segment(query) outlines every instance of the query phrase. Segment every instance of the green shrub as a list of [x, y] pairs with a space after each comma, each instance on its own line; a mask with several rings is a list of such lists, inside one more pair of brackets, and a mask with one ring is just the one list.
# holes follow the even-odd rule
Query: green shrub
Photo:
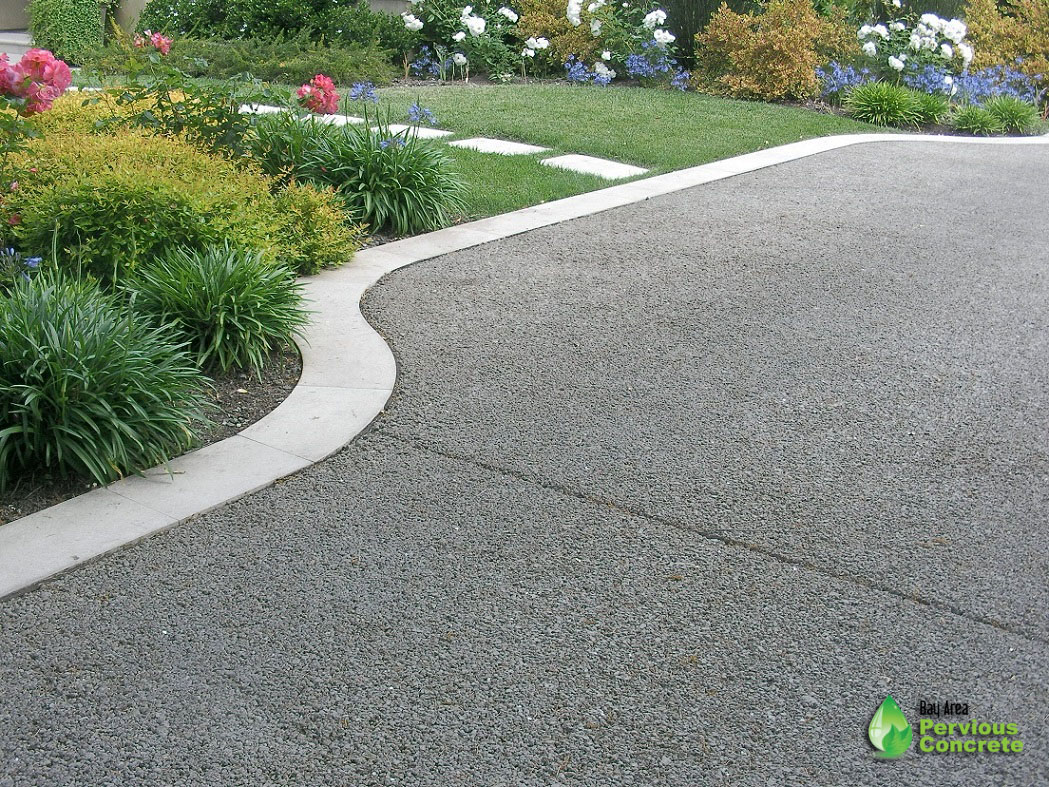
[[344, 44], [360, 44], [371, 43], [401, 58], [418, 44], [418, 33], [407, 30], [401, 17], [396, 14], [374, 11], [366, 0], [360, 0], [354, 4], [333, 8], [324, 16], [318, 28], [327, 40]]
[[853, 87], [845, 99], [844, 106], [847, 113], [857, 120], [877, 125], [902, 127], [919, 125], [922, 110], [915, 92], [903, 87], [883, 82], [873, 82]]
[[832, 60], [841, 60], [859, 52], [855, 31], [846, 26], [843, 14], [836, 11], [832, 17], [824, 18], [817, 13], [809, 0], [770, 0], [758, 14], [737, 14], [723, 3], [711, 19], [704, 31], [696, 36], [696, 62], [693, 83], [699, 90], [741, 98], [771, 100], [807, 98], [817, 95], [819, 88], [815, 68]]
[[464, 187], [452, 168], [451, 160], [435, 145], [419, 139], [409, 130], [394, 135], [385, 122], [369, 123], [336, 127], [314, 121], [301, 122], [287, 116], [273, 115], [260, 119], [253, 154], [265, 173], [335, 188], [354, 220], [367, 224], [373, 231], [389, 231], [398, 235], [413, 234], [447, 225], [463, 210]]
[[123, 475], [153, 467], [190, 447], [205, 419], [205, 380], [188, 354], [169, 340], [167, 330], [150, 326], [117, 297], [101, 293], [95, 285], [60, 276], [42, 275], [18, 282], [7, 296], [0, 296], [0, 489], [16, 478], [45, 471], [58, 475], [72, 474], [105, 484]]
[[86, 51], [102, 44], [103, 34], [99, 0], [32, 0], [27, 8], [30, 29], [35, 46], [49, 50], [58, 58], [78, 65]]
[[1041, 0], [967, 0], [964, 17], [969, 27], [969, 36], [974, 48], [973, 70], [1007, 64], [1035, 79], [1043, 86], [1049, 85], [1049, 2]]
[[175, 342], [186, 344], [201, 369], [213, 368], [225, 372], [233, 368], [248, 368], [260, 372], [268, 352], [288, 345], [309, 320], [302, 306], [302, 288], [291, 269], [273, 264], [258, 254], [226, 245], [202, 250], [176, 249], [142, 264], [128, 280], [126, 290], [135, 309], [162, 325]]
[[1000, 121], [1005, 133], [1010, 134], [1025, 134], [1033, 127], [1038, 119], [1038, 112], [1034, 106], [1015, 97], [1007, 96], [997, 96], [986, 101], [982, 106], [992, 115]]
[[276, 259], [278, 241], [273, 234], [280, 221], [268, 180], [249, 169], [203, 153], [185, 142], [127, 132], [115, 135], [73, 137], [64, 135], [34, 141], [21, 162], [24, 171], [37, 170], [20, 181], [20, 188], [4, 199], [4, 215], [16, 223], [11, 229], [18, 248], [48, 257], [56, 249], [62, 262], [73, 259], [81, 271], [107, 283], [116, 280], [139, 263], [178, 245], [199, 249], [228, 242], [248, 248], [264, 249], [269, 259]]
[[[192, 77], [223, 79], [246, 73], [259, 80], [282, 83], [303, 84], [318, 73], [329, 75], [337, 84], [368, 80], [378, 84], [388, 84], [395, 74], [388, 51], [369, 41], [325, 45], [314, 35], [301, 35], [293, 38], [230, 40], [215, 38], [200, 39], [180, 38], [175, 40], [165, 62], [176, 67]], [[115, 41], [104, 48], [90, 51], [85, 58], [85, 66], [108, 77], [121, 76], [128, 72], [129, 56], [143, 64], [148, 54], [144, 49], [129, 53]]]
[[917, 118], [916, 122], [920, 125], [935, 125], [941, 123], [948, 115], [950, 111], [950, 100], [945, 94], [939, 93], [932, 94], [919, 91], [913, 91], [917, 113]]
[[226, 30], [228, 0], [149, 0], [139, 17], [138, 24], [139, 28], [172, 33], [205, 36], [222, 35]]
[[1004, 133], [1005, 127], [1001, 119], [986, 108], [973, 105], [968, 105], [956, 109], [951, 118], [952, 125], [959, 131], [976, 136], [992, 136]]
[[276, 231], [279, 244], [277, 255], [280, 262], [305, 275], [316, 273], [323, 268], [335, 268], [349, 261], [360, 247], [365, 234], [362, 227], [350, 223], [340, 206], [339, 199], [331, 188], [320, 190], [308, 184], [290, 184], [275, 195], [280, 222]]

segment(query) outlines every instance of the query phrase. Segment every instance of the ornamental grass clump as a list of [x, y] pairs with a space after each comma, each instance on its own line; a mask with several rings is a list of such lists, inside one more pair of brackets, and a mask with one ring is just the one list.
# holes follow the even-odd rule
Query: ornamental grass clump
[[185, 345], [199, 367], [225, 372], [236, 367], [260, 372], [269, 353], [290, 344], [308, 322], [308, 315], [303, 306], [303, 291], [291, 268], [273, 265], [256, 252], [225, 246], [201, 250], [177, 249], [141, 265], [124, 287], [135, 309], [163, 327], [173, 341]]
[[1031, 104], [1011, 96], [997, 96], [986, 101], [983, 106], [987, 111], [1001, 122], [1004, 132], [1008, 134], [1025, 134], [1036, 124], [1038, 117], [1037, 109]]
[[[364, 124], [337, 127], [311, 119], [299, 120], [282, 114], [259, 118], [251, 154], [265, 173], [285, 183], [306, 182], [321, 188], [334, 188], [352, 221], [366, 224], [371, 231], [406, 235], [439, 228], [450, 223], [462, 212], [465, 189], [448, 156], [435, 145], [417, 137], [414, 126], [394, 133], [387, 119], [368, 118]], [[415, 123], [436, 123], [433, 113], [416, 105], [411, 112]], [[354, 86], [351, 96], [370, 102], [372, 93], [366, 86]]]
[[169, 330], [153, 326], [129, 309], [121, 297], [103, 293], [94, 284], [59, 275], [43, 274], [16, 281], [8, 294], [0, 296], [0, 488], [29, 475], [76, 476], [102, 484], [161, 463], [191, 447], [206, 421], [206, 381], [189, 355], [171, 339]]
[[919, 125], [922, 117], [922, 108], [915, 92], [903, 87], [883, 82], [873, 82], [855, 87], [847, 95], [844, 104], [847, 113], [857, 120], [877, 125], [902, 127]]
[[951, 118], [952, 125], [959, 131], [976, 136], [994, 136], [1004, 133], [1005, 127], [1001, 119], [984, 107], [973, 105], [968, 105], [957, 108]]

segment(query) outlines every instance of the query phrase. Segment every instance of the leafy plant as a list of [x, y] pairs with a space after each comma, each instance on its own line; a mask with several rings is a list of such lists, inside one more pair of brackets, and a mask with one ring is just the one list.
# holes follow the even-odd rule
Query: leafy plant
[[117, 114], [105, 121], [103, 125], [120, 125], [146, 129], [170, 137], [182, 137], [214, 153], [233, 159], [241, 158], [246, 151], [246, 140], [255, 122], [255, 115], [239, 111], [244, 104], [279, 104], [286, 101], [285, 95], [244, 74], [218, 83], [192, 79], [188, 74], [163, 61], [162, 55], [151, 51], [142, 65], [134, 56], [128, 59], [129, 86], [113, 91], [117, 106], [126, 108], [145, 105], [139, 112]]
[[948, 96], [942, 93], [927, 93], [915, 91], [913, 93], [917, 115], [916, 120], [917, 125], [935, 125], [941, 123], [950, 113], [950, 100]]
[[291, 269], [274, 265], [257, 253], [226, 245], [203, 250], [175, 249], [140, 266], [124, 286], [135, 309], [149, 316], [180, 344], [185, 344], [201, 369], [214, 368], [225, 372], [233, 368], [248, 368], [260, 372], [270, 351], [288, 345], [309, 320], [302, 306], [302, 288]]
[[966, 105], [956, 109], [951, 118], [952, 124], [958, 131], [978, 136], [993, 136], [1004, 133], [1005, 127], [1001, 119], [983, 107], [972, 105]]
[[[263, 39], [177, 38], [165, 61], [191, 77], [223, 80], [247, 73], [261, 81], [283, 83], [303, 83], [318, 73], [325, 73], [339, 83], [366, 80], [381, 84], [390, 82], [395, 72], [390, 63], [390, 52], [369, 41], [342, 41], [326, 44], [310, 33], [301, 33], [294, 36], [281, 36]], [[142, 67], [148, 60], [149, 52], [144, 49], [129, 52], [115, 42], [90, 52], [85, 56], [84, 66], [108, 78], [125, 76], [129, 70], [129, 57], [134, 59], [133, 69]]]
[[843, 13], [836, 11], [831, 18], [820, 17], [809, 0], [771, 0], [759, 14], [737, 14], [723, 4], [714, 15], [705, 30], [696, 36], [696, 63], [693, 81], [697, 89], [739, 98], [755, 98], [770, 100], [813, 97], [820, 91], [815, 71], [820, 64], [854, 55], [858, 52], [856, 35], [846, 26]]
[[32, 0], [27, 7], [31, 32], [35, 46], [51, 51], [58, 58], [78, 64], [87, 49], [102, 45], [103, 33], [99, 0]]
[[275, 259], [278, 242], [273, 233], [280, 220], [268, 180], [249, 169], [203, 153], [187, 143], [126, 131], [118, 135], [84, 136], [57, 135], [36, 140], [19, 162], [24, 173], [18, 189], [5, 196], [2, 215], [19, 248], [52, 258], [54, 264], [76, 264], [82, 272], [107, 283], [118, 279], [137, 264], [178, 245], [201, 249], [225, 241], [264, 250], [271, 260]]
[[854, 87], [847, 95], [844, 104], [847, 113], [855, 119], [877, 125], [902, 127], [909, 126], [916, 126], [921, 122], [922, 112], [917, 93], [904, 87], [882, 82], [873, 82]]
[[0, 296], [0, 489], [25, 474], [45, 472], [89, 478], [102, 484], [161, 463], [190, 447], [205, 420], [205, 379], [187, 354], [169, 340], [167, 330], [153, 327], [129, 310], [119, 298], [101, 293], [95, 285], [63, 276], [41, 275], [17, 282], [8, 294]]
[[351, 223], [341, 208], [339, 199], [332, 188], [320, 189], [305, 183], [301, 184], [292, 183], [275, 195], [279, 222], [276, 232], [278, 243], [277, 256], [280, 262], [305, 275], [316, 273], [323, 268], [335, 268], [349, 261], [362, 244], [365, 231], [362, 226]]
[[445, 226], [462, 210], [463, 187], [445, 153], [436, 146], [418, 138], [410, 128], [398, 133], [391, 132], [387, 120], [373, 119], [358, 125], [332, 126], [314, 120], [298, 121], [288, 116], [272, 115], [260, 119], [252, 153], [266, 174], [335, 188], [354, 221], [365, 223], [374, 231], [389, 231], [399, 235], [410, 234]]
[[1042, 87], [1049, 86], [1049, 4], [1043, 0], [967, 0], [965, 15], [975, 52], [973, 63], [974, 68], [988, 68], [1006, 64], [1013, 66], [1040, 83]]
[[983, 106], [989, 113], [999, 120], [1006, 134], [1024, 134], [1035, 124], [1038, 118], [1037, 110], [1033, 105], [1014, 97], [1006, 96], [997, 96], [986, 101]]

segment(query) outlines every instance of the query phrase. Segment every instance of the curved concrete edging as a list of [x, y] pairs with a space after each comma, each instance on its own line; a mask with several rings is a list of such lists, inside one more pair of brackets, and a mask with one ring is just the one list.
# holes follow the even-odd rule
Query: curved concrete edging
[[303, 374], [289, 397], [271, 413], [237, 435], [175, 459], [167, 466], [153, 469], [0, 526], [0, 599], [27, 589], [48, 578], [259, 489], [323, 459], [345, 446], [381, 413], [396, 383], [396, 365], [391, 349], [363, 317], [358, 306], [365, 291], [386, 274], [413, 263], [532, 230], [838, 148], [873, 142], [948, 142], [960, 144], [1009, 145], [1049, 144], [1049, 137], [990, 139], [888, 134], [830, 136], [794, 143], [600, 190], [360, 251], [351, 265], [310, 278], [305, 287], [315, 315], [301, 345]]

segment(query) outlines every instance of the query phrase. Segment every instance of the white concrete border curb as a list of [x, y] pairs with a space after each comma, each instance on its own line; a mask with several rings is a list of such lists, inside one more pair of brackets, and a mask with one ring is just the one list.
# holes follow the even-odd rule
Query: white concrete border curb
[[315, 314], [302, 349], [303, 371], [297, 387], [279, 407], [240, 434], [173, 460], [168, 468], [156, 468], [0, 526], [0, 599], [30, 588], [48, 578], [259, 489], [327, 457], [344, 447], [381, 413], [396, 383], [396, 363], [389, 347], [364, 319], [358, 307], [364, 292], [386, 274], [413, 263], [551, 225], [835, 149], [864, 143], [943, 142], [983, 145], [1049, 145], [1049, 137], [986, 139], [919, 135], [871, 134], [825, 137], [794, 143], [608, 188], [364, 250], [346, 268], [324, 272], [305, 281]]

